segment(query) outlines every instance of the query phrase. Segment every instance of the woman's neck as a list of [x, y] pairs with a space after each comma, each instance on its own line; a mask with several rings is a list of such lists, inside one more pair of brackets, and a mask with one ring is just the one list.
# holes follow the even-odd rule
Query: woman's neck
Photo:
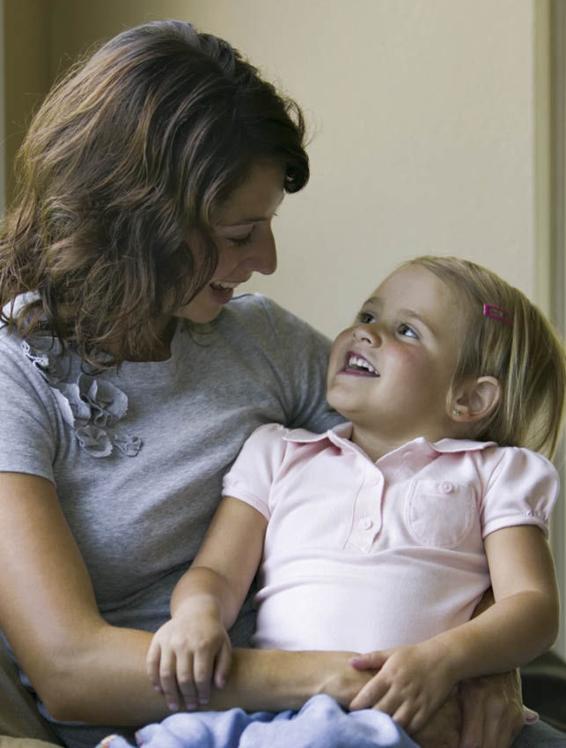
[[171, 343], [175, 332], [177, 321], [176, 317], [170, 317], [155, 323], [153, 331], [153, 340], [147, 347], [130, 350], [126, 349], [117, 341], [110, 342], [105, 345], [105, 350], [110, 354], [114, 356], [120, 355], [125, 361], [136, 362], [155, 362], [167, 360], [171, 355]]

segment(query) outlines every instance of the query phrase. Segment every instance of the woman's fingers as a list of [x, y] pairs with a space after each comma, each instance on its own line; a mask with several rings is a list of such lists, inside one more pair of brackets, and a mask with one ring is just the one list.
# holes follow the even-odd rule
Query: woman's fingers
[[509, 748], [520, 730], [524, 721], [520, 687], [517, 674], [513, 672], [505, 674], [473, 679], [460, 684], [460, 695], [462, 710], [462, 728], [460, 748], [480, 745], [484, 748]]

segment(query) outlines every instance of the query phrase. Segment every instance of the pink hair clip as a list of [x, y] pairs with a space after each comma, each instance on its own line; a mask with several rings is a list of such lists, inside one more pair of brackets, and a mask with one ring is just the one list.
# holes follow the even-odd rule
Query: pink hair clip
[[487, 317], [508, 325], [512, 325], [512, 320], [504, 309], [495, 305], [487, 304], [483, 304], [483, 308], [482, 312], [483, 316]]

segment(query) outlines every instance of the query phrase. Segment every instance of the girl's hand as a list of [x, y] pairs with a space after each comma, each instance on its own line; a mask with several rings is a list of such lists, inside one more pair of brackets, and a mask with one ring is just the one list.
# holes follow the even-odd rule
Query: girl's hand
[[351, 664], [358, 669], [374, 669], [378, 671], [368, 684], [364, 686], [350, 704], [350, 709], [376, 708], [388, 714], [412, 735], [422, 728], [433, 713], [442, 705], [449, 695], [456, 682], [450, 668], [446, 650], [431, 639], [420, 644], [371, 653], [353, 658]]
[[209, 703], [211, 678], [216, 688], [222, 688], [225, 684], [231, 661], [232, 652], [229, 637], [224, 627], [214, 614], [193, 611], [189, 614], [176, 615], [156, 632], [149, 647], [146, 659], [146, 669], [155, 689], [163, 693], [169, 708], [174, 712], [180, 708], [179, 702], [181, 697], [187, 710], [194, 710]]

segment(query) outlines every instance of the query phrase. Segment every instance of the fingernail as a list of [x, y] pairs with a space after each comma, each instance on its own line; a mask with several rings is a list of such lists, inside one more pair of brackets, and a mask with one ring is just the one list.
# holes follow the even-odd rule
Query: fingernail
[[197, 709], [197, 705], [195, 702], [191, 702], [187, 701], [186, 704], [186, 706], [187, 710], [192, 711], [196, 710]]
[[207, 698], [201, 698], [200, 700], [200, 704], [203, 705], [207, 705], [209, 703], [209, 699]]
[[177, 703], [172, 702], [168, 702], [168, 708], [172, 711], [178, 711], [179, 708]]
[[529, 724], [533, 724], [539, 721], [539, 714], [535, 711], [529, 708], [524, 707], [524, 719], [525, 723]]

